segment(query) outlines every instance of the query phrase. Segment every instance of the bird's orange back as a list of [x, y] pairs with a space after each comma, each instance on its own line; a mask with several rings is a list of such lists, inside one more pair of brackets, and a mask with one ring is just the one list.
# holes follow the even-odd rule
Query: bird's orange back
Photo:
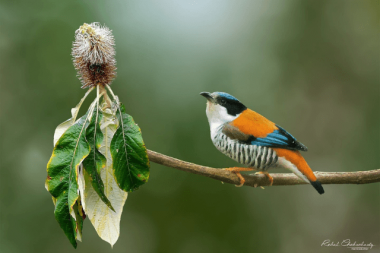
[[232, 122], [230, 124], [236, 127], [242, 132], [246, 134], [252, 135], [257, 138], [263, 138], [267, 136], [267, 135], [278, 129], [274, 123], [263, 116], [249, 109], [247, 109], [241, 113], [237, 119], [236, 119]]

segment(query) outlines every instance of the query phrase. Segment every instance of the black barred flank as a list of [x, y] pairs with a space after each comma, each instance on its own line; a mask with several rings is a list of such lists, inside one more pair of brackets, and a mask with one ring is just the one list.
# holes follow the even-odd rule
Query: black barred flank
[[221, 131], [216, 134], [212, 141], [219, 151], [236, 161], [242, 164], [261, 170], [266, 170], [273, 165], [275, 165], [278, 159], [276, 152], [272, 149], [268, 147], [263, 147], [255, 145], [248, 144], [242, 143], [233, 139], [229, 137]]

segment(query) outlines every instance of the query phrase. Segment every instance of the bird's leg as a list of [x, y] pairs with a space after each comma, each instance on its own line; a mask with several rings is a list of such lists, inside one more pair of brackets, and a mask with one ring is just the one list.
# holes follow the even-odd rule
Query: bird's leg
[[270, 182], [270, 185], [268, 186], [272, 186], [273, 184], [273, 177], [271, 176], [270, 175], [267, 171], [261, 171], [254, 173], [257, 174], [263, 174], [267, 177]]
[[232, 167], [231, 168], [227, 168], [223, 169], [226, 170], [236, 174], [239, 178], [240, 180], [240, 184], [238, 185], [235, 186], [237, 187], [242, 187], [244, 185], [245, 181], [244, 177], [239, 173], [242, 171], [250, 171], [254, 170], [252, 168], [236, 167]]

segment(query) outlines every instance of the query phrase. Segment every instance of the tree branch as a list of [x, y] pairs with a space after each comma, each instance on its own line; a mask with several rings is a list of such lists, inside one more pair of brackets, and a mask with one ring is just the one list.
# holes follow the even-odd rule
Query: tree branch
[[[239, 178], [234, 173], [224, 170], [199, 165], [187, 162], [152, 151], [148, 150], [149, 161], [169, 167], [175, 168], [183, 171], [208, 177], [227, 183], [238, 185], [240, 182]], [[364, 184], [380, 182], [380, 169], [376, 170], [351, 172], [314, 172], [319, 181], [323, 184]], [[291, 185], [308, 184], [292, 173], [275, 173], [270, 175], [273, 177], [273, 185]], [[269, 186], [270, 182], [265, 175], [260, 174], [256, 175], [243, 175], [246, 181], [244, 185], [253, 187], [264, 186]]]

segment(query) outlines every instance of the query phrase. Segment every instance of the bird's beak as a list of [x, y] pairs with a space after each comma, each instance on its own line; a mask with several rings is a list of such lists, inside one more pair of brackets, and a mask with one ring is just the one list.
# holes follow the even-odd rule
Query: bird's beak
[[211, 93], [207, 92], [202, 92], [199, 94], [203, 96], [209, 101], [213, 101], [213, 96], [212, 98]]

